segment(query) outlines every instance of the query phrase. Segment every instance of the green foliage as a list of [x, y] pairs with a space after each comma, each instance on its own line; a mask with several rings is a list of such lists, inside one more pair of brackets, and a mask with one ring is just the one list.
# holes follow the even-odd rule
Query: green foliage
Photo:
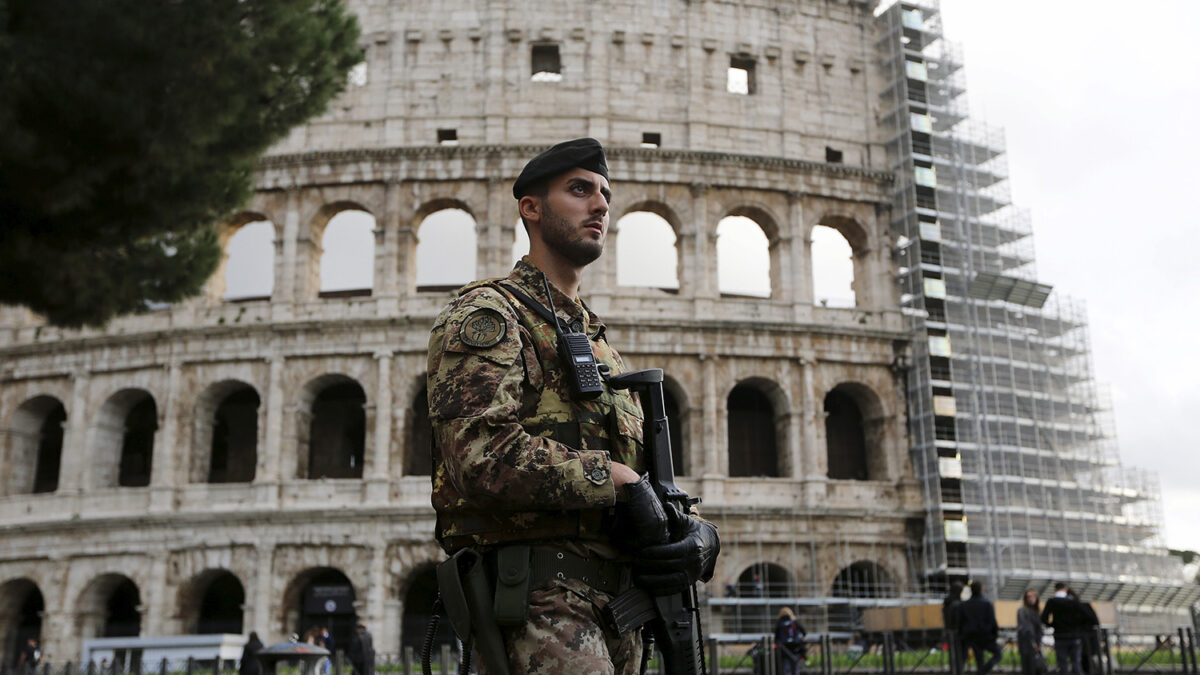
[[63, 326], [98, 325], [113, 316], [196, 294], [221, 257], [213, 226], [243, 204], [252, 193], [253, 166], [260, 154], [295, 126], [320, 113], [345, 85], [349, 69], [362, 60], [357, 21], [338, 0], [0, 0], [0, 231], [0, 303], [25, 305]]

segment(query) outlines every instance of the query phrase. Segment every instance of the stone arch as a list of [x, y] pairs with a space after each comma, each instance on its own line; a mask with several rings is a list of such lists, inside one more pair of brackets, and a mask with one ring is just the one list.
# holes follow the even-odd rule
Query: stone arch
[[245, 211], [218, 227], [218, 240], [222, 253], [220, 261], [207, 286], [206, 294], [210, 301], [245, 301], [269, 299], [274, 291], [277, 244], [281, 236], [279, 229], [267, 216], [260, 212]]
[[[785, 568], [777, 564], [763, 561], [759, 561], [748, 566], [739, 574], [735, 583], [725, 589], [726, 595], [752, 601], [740, 603], [734, 606], [733, 628], [735, 633], [769, 633], [773, 631], [777, 603], [772, 603], [771, 598], [788, 598], [796, 596], [792, 574]], [[761, 602], [753, 601], [761, 598]]]
[[375, 281], [375, 251], [378, 226], [374, 214], [357, 202], [341, 201], [325, 206], [320, 213], [329, 215], [319, 229], [320, 235], [318, 250], [320, 254], [319, 273], [319, 297], [347, 297], [371, 295]]
[[525, 255], [529, 253], [530, 244], [527, 230], [522, 221], [518, 218], [515, 228], [513, 241], [511, 251], [511, 257], [513, 265]]
[[242, 634], [244, 625], [245, 587], [237, 576], [227, 569], [209, 568], [197, 574], [180, 588], [178, 595], [178, 605], [183, 631], [188, 634]]
[[367, 396], [364, 388], [356, 379], [340, 374], [326, 374], [312, 380], [301, 390], [298, 436], [300, 441], [298, 474], [299, 478], [362, 478], [364, 471], [367, 422], [366, 417]]
[[885, 598], [898, 597], [900, 593], [893, 575], [882, 565], [873, 561], [859, 560], [844, 567], [839, 571], [830, 584], [830, 596], [842, 598]]
[[[406, 577], [402, 593], [403, 611], [401, 622], [400, 648], [411, 647], [418, 654], [423, 642], [431, 608], [438, 592], [435, 563], [424, 563], [413, 568]], [[449, 622], [442, 620], [439, 625], [434, 644], [439, 646], [445, 644], [456, 645], [456, 640]]]
[[777, 382], [761, 377], [753, 377], [738, 382], [726, 395], [728, 465], [730, 477], [779, 477], [783, 475], [782, 465], [787, 444], [787, 399]]
[[[691, 410], [686, 391], [678, 381], [669, 376], [664, 376], [663, 385], [664, 401], [668, 423], [668, 429], [672, 447], [672, 464], [676, 476], [684, 476], [693, 468], [692, 459], [688, 454], [688, 440], [685, 430], [689, 427]], [[646, 421], [651, 420], [647, 397], [643, 396], [641, 400]]]
[[[814, 302], [819, 302], [820, 298], [816, 296], [816, 275], [818, 271], [818, 262], [814, 248], [816, 244], [814, 239], [818, 234], [817, 227], [824, 227], [836, 232], [850, 249], [850, 290], [854, 304], [827, 302], [832, 306], [850, 306], [867, 307], [871, 305], [875, 297], [870, 286], [872, 262], [871, 253], [875, 247], [869, 228], [864, 225], [861, 219], [837, 213], [825, 213], [819, 220], [809, 225], [805, 235], [811, 258], [809, 262], [814, 277], [811, 281], [814, 285]], [[844, 283], [845, 270], [839, 274], [838, 283]]]
[[825, 396], [823, 408], [825, 415], [824, 431], [827, 457], [827, 475], [830, 479], [849, 480], [887, 480], [889, 476], [885, 437], [885, 416], [881, 399], [875, 391], [867, 385], [855, 382], [843, 382], [832, 388]]
[[343, 650], [349, 646], [357, 618], [357, 591], [347, 575], [336, 567], [317, 567], [304, 570], [292, 579], [286, 587], [283, 597], [283, 624], [280, 628], [283, 634], [295, 633], [301, 636], [315, 626], [322, 625], [329, 629], [334, 638], [336, 649]]
[[836, 229], [819, 224], [812, 227], [810, 234], [810, 265], [814, 302], [822, 306], [843, 307], [852, 307], [856, 305], [853, 250], [848, 240]]
[[188, 469], [189, 483], [204, 483], [252, 482], [256, 474], [258, 447], [261, 435], [259, 420], [262, 412], [261, 397], [253, 386], [240, 380], [228, 379], [209, 385], [199, 396], [193, 413], [192, 460]]
[[8, 474], [3, 494], [30, 494], [54, 492], [58, 487], [64, 436], [64, 427], [67, 417], [65, 406], [58, 398], [48, 395], [38, 395], [23, 402], [11, 415], [6, 429], [7, 445], [4, 449], [7, 459], [4, 463]]
[[159, 425], [157, 406], [153, 395], [144, 388], [126, 388], [109, 397], [101, 407], [91, 426], [91, 440], [95, 462], [93, 468], [93, 484], [97, 487], [142, 487], [149, 484], [151, 473], [155, 435]]
[[671, 292], [678, 292], [680, 287], [679, 275], [681, 263], [681, 252], [679, 248], [679, 235], [681, 228], [679, 217], [669, 206], [656, 201], [642, 201], [631, 205], [612, 221], [616, 226], [610, 230], [609, 238], [615, 238], [615, 242], [610, 242], [616, 253], [616, 270], [618, 286], [647, 286]]
[[15, 666], [15, 657], [30, 638], [42, 641], [42, 616], [45, 610], [45, 600], [37, 583], [27, 577], [9, 580], [0, 585], [0, 648], [0, 669], [5, 665]]
[[409, 388], [409, 403], [405, 408], [404, 475], [429, 476], [432, 472], [433, 430], [429, 416], [428, 401], [428, 392], [425, 374], [414, 379], [413, 386]]
[[435, 291], [442, 292], [455, 289], [478, 278], [478, 248], [479, 226], [476, 216], [466, 204], [456, 199], [446, 198], [428, 202], [418, 209], [414, 218], [415, 242], [413, 256], [413, 283], [418, 291]]
[[779, 221], [761, 206], [744, 205], [730, 209], [718, 221], [714, 231], [718, 278], [718, 289], [722, 295], [761, 297], [778, 297], [782, 288], [780, 272], [782, 264], [779, 247]]
[[81, 637], [119, 637], [136, 636], [141, 634], [142, 615], [144, 611], [138, 587], [132, 579], [120, 573], [105, 573], [93, 579], [83, 591], [77, 601], [78, 633]]

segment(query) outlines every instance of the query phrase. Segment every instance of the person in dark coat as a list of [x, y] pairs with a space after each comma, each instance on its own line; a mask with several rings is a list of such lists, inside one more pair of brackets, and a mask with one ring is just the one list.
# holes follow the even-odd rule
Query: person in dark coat
[[[984, 597], [981, 582], [975, 581], [970, 583], [971, 597], [960, 605], [960, 628], [963, 644], [970, 648], [976, 660], [979, 675], [985, 675], [1001, 660], [1001, 650], [997, 643], [998, 633], [998, 625], [993, 604]], [[991, 654], [991, 658], [985, 661], [984, 652]]]
[[239, 675], [262, 675], [262, 668], [257, 656], [263, 645], [256, 632], [250, 632], [247, 642], [244, 647], [238, 669]]
[[1089, 614], [1078, 600], [1070, 597], [1066, 584], [1060, 582], [1055, 584], [1055, 595], [1047, 601], [1041, 613], [1041, 622], [1054, 630], [1055, 651], [1059, 667], [1060, 675], [1083, 675], [1082, 660], [1082, 640], [1090, 629], [1094, 613]]
[[964, 647], [961, 638], [960, 629], [962, 596], [964, 588], [963, 584], [955, 582], [950, 585], [942, 606], [942, 614], [946, 645], [949, 656], [952, 675], [961, 675], [963, 663], [965, 659]]
[[775, 626], [775, 639], [777, 654], [778, 672], [782, 675], [798, 675], [802, 663], [806, 660], [807, 648], [804, 640], [806, 632], [790, 608], [785, 607], [780, 610]]
[[357, 623], [348, 652], [348, 658], [354, 671], [355, 675], [374, 675], [375, 654], [372, 636], [363, 623]]
[[1017, 641], [1021, 664], [1022, 675], [1046, 675], [1046, 665], [1042, 653], [1043, 626], [1040, 619], [1039, 596], [1036, 590], [1029, 589], [1024, 592], [1022, 605], [1017, 611]]

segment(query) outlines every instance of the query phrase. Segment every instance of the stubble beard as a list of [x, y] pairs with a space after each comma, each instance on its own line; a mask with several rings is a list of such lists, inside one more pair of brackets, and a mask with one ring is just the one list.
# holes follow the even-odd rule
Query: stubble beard
[[543, 214], [541, 225], [542, 239], [547, 246], [578, 267], [585, 267], [599, 258], [603, 251], [603, 240], [595, 241], [583, 235], [586, 230], [577, 229], [565, 218], [552, 209], [547, 200], [542, 200]]

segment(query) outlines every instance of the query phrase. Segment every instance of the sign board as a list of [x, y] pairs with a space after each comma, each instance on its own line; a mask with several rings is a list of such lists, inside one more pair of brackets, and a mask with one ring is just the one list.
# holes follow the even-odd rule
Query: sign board
[[353, 605], [354, 600], [352, 588], [348, 585], [337, 585], [335, 586], [312, 586], [308, 588], [304, 598], [304, 613], [309, 615], [322, 614], [354, 614], [355, 611]]

